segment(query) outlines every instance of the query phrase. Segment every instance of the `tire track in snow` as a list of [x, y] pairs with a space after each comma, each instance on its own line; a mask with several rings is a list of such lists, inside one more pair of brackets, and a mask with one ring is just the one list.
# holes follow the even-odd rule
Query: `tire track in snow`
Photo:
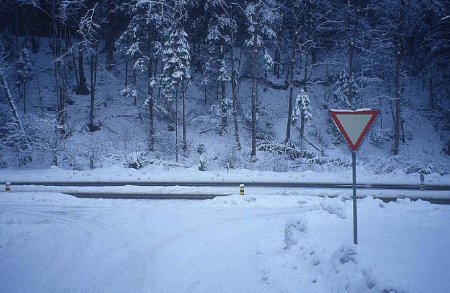
[[[123, 222], [114, 220], [114, 207], [101, 208], [93, 210], [89, 207], [88, 212], [81, 207], [67, 211], [67, 207], [46, 205], [36, 206], [25, 206], [16, 205], [5, 207], [5, 211], [13, 217], [19, 217], [31, 223], [46, 218], [51, 225], [62, 225], [67, 233], [60, 235], [49, 232], [46, 237], [51, 237], [52, 241], [47, 241], [45, 251], [52, 257], [42, 258], [39, 263], [40, 270], [33, 273], [33, 277], [23, 284], [22, 288], [33, 288], [36, 283], [46, 284], [56, 280], [74, 279], [69, 276], [74, 273], [73, 266], [79, 266], [89, 258], [106, 261], [109, 253], [115, 253], [125, 250], [122, 254], [126, 259], [126, 263], [131, 263], [130, 267], [134, 267], [133, 271], [128, 274], [136, 288], [145, 288], [144, 283], [146, 272], [145, 262], [141, 262], [142, 256], [145, 252], [135, 230], [131, 229], [129, 225]], [[87, 283], [82, 280], [78, 280], [78, 288], [68, 287], [63, 289], [74, 289], [81, 291], [92, 291], [91, 283], [95, 277], [85, 277]], [[118, 269], [111, 271], [119, 276], [127, 273]], [[54, 276], [47, 276], [49, 271], [53, 271]], [[71, 239], [71, 236], [77, 236], [77, 239]], [[44, 276], [42, 272], [48, 272]]]

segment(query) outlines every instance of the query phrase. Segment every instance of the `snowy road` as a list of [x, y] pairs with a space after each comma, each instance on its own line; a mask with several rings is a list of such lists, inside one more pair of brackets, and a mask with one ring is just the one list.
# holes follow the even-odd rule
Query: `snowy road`
[[[266, 187], [273, 188], [315, 188], [322, 189], [326, 188], [339, 189], [352, 189], [352, 183], [324, 182], [291, 182], [275, 181], [271, 182], [242, 180], [238, 181], [150, 181], [24, 181], [13, 181], [13, 185], [26, 186], [75, 187], [115, 187], [119, 186], [158, 187], [167, 186], [171, 187], [175, 186], [196, 187], [235, 187], [243, 184], [249, 187], [256, 188]], [[359, 189], [392, 190], [421, 190], [420, 184], [366, 183], [358, 183], [357, 186]], [[425, 190], [450, 191], [450, 184], [426, 184], [423, 186]], [[5, 182], [0, 182], [0, 185], [5, 185]]]
[[[386, 204], [370, 198], [361, 202], [361, 244], [357, 247], [351, 246], [351, 204], [337, 199], [326, 199], [291, 195], [273, 196], [224, 197], [203, 201], [166, 201], [79, 199], [56, 193], [2, 193], [0, 199], [0, 292], [300, 292], [344, 292], [376, 291], [387, 288], [422, 293], [427, 287], [443, 293], [450, 290], [446, 277], [448, 273], [450, 234], [450, 207], [436, 206], [421, 202], [412, 203], [407, 200]], [[293, 230], [286, 234], [287, 226], [294, 219], [303, 223]], [[284, 249], [289, 241], [292, 247]]]
[[[235, 195], [239, 192], [239, 185], [225, 184], [222, 186], [143, 186], [135, 185], [113, 186], [70, 186], [71, 183], [65, 182], [69, 186], [35, 185], [13, 185], [12, 190], [16, 192], [54, 192], [67, 194], [82, 198], [134, 199], [211, 199], [215, 197]], [[415, 200], [421, 199], [437, 204], [443, 204], [450, 205], [450, 191], [442, 190], [398, 189], [389, 189], [378, 189], [372, 188], [358, 189], [357, 196], [360, 198], [370, 197], [379, 198], [385, 201], [394, 201], [398, 198], [409, 198]], [[245, 194], [250, 196], [257, 195], [266, 195], [283, 196], [288, 195], [326, 197], [333, 197], [344, 196], [350, 199], [352, 195], [352, 189], [339, 187], [337, 188], [332, 187], [328, 188], [318, 185], [313, 188], [301, 187], [284, 187], [282, 184], [274, 187], [256, 187], [253, 185], [245, 185]], [[118, 184], [121, 182], [114, 182]], [[442, 187], [446, 185], [439, 185]]]

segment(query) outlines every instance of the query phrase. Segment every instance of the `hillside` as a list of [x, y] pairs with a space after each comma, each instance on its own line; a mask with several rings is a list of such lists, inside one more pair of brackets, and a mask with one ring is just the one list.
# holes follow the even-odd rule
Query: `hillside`
[[[141, 75], [137, 75], [138, 92], [136, 106], [131, 98], [123, 97], [124, 63], [121, 59], [112, 71], [104, 68], [104, 54], [100, 54], [100, 63], [97, 96], [95, 107], [96, 122], [100, 125], [99, 130], [92, 133], [87, 130], [90, 96], [78, 95], [72, 91], [69, 97], [70, 101], [67, 106], [67, 122], [72, 133], [62, 146], [58, 165], [64, 168], [79, 170], [89, 169], [89, 156], [93, 156], [94, 168], [116, 166], [133, 167], [136, 161], [143, 165], [160, 164], [170, 167], [196, 167], [201, 159], [198, 150], [203, 144], [205, 152], [202, 156], [207, 170], [225, 170], [228, 162], [230, 167], [281, 172], [302, 170], [325, 171], [337, 171], [349, 168], [351, 156], [345, 143], [340, 137], [330, 119], [328, 112], [331, 106], [326, 104], [328, 85], [312, 85], [310, 95], [312, 114], [311, 122], [306, 127], [305, 141], [301, 144], [298, 132], [298, 123], [292, 129], [292, 143], [298, 147], [283, 155], [283, 142], [286, 130], [288, 89], [283, 89], [283, 81], [271, 76], [262, 84], [259, 92], [261, 112], [258, 124], [264, 137], [258, 140], [259, 148], [256, 162], [250, 161], [250, 135], [249, 126], [246, 122], [251, 96], [251, 80], [243, 78], [240, 84], [239, 97], [241, 113], [238, 117], [242, 150], [236, 150], [234, 143], [232, 121], [228, 122], [226, 134], [220, 135], [219, 130], [219, 117], [216, 97], [209, 95], [205, 104], [201, 86], [201, 75], [195, 75], [187, 93], [187, 126], [188, 148], [186, 155], [181, 155], [177, 164], [175, 160], [175, 132], [168, 127], [174, 124], [163, 117], [156, 120], [156, 148], [154, 152], [148, 152], [146, 135], [145, 86]], [[433, 112], [427, 109], [427, 94], [418, 79], [412, 79], [405, 87], [405, 98], [403, 102], [403, 134], [405, 140], [401, 145], [401, 153], [397, 156], [391, 156], [393, 125], [391, 103], [388, 89], [378, 82], [371, 83], [364, 90], [361, 103], [363, 107], [381, 109], [381, 114], [358, 154], [359, 164], [376, 173], [388, 173], [399, 169], [407, 173], [419, 171], [423, 168], [426, 172], [449, 173], [449, 157], [443, 151], [449, 133], [439, 112]], [[28, 113], [23, 113], [23, 101], [15, 100], [31, 136], [39, 136], [51, 132], [49, 120], [55, 113], [55, 93], [53, 85], [52, 58], [47, 39], [39, 39], [40, 47], [38, 52], [31, 55], [37, 75], [31, 81], [28, 90]], [[46, 167], [51, 165], [51, 150], [42, 150], [36, 154], [36, 159], [24, 167]], [[3, 167], [16, 165], [14, 154], [2, 155]], [[326, 69], [331, 76], [332, 68], [317, 67], [312, 73], [313, 78], [319, 78]], [[13, 74], [9, 73], [10, 84], [14, 84]], [[298, 93], [300, 89], [294, 88], [294, 96]], [[73, 80], [70, 88], [76, 87]], [[227, 86], [227, 94], [232, 90]], [[300, 69], [296, 76], [302, 75]]]
[[[0, 163], [1, 167], [44, 168], [51, 166], [76, 170], [118, 167], [139, 169], [159, 164], [165, 168], [186, 168], [215, 171], [238, 169], [283, 172], [313, 171], [322, 172], [349, 171], [351, 154], [328, 114], [331, 109], [371, 108], [380, 110], [380, 115], [358, 154], [358, 165], [373, 173], [449, 173], [450, 114], [449, 83], [448, 5], [435, 6], [412, 1], [408, 7], [385, 0], [379, 7], [371, 2], [342, 4], [338, 1], [287, 2], [277, 7], [277, 1], [266, 0], [257, 3], [241, 1], [227, 5], [221, 1], [126, 1], [94, 3], [87, 1], [59, 3], [53, 11], [47, 2], [32, 5], [25, 1], [3, 9], [2, 13], [9, 22], [1, 23], [1, 71], [2, 89], [0, 134], [2, 139]], [[406, 17], [396, 29], [396, 10]], [[17, 14], [7, 14], [15, 6]]]

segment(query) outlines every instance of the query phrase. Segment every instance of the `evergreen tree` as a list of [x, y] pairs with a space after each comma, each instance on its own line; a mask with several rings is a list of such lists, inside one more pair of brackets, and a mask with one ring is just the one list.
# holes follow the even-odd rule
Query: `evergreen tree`
[[305, 90], [301, 89], [300, 93], [297, 95], [295, 105], [294, 121], [300, 119], [300, 136], [301, 142], [303, 142], [305, 126], [305, 124], [309, 124], [311, 120], [312, 116], [312, 110], [310, 104], [310, 100], [309, 96]]
[[229, 77], [227, 66], [226, 68], [225, 60], [221, 60], [221, 65], [219, 71], [218, 82], [222, 85], [221, 89], [221, 93], [220, 110], [221, 108], [220, 115], [221, 116], [220, 123], [220, 134], [224, 134], [226, 130], [227, 126], [227, 115], [229, 111], [229, 107], [232, 103], [231, 100], [226, 98], [225, 93], [225, 84], [231, 80], [230, 75]]
[[176, 109], [175, 108], [176, 136], [176, 159], [178, 162], [178, 91], [181, 91], [182, 101], [182, 125], [183, 129], [182, 136], [182, 148], [185, 154], [187, 150], [186, 129], [186, 101], [185, 103], [186, 90], [191, 78], [190, 71], [190, 48], [187, 39], [187, 35], [183, 28], [175, 28], [170, 32], [168, 40], [164, 43], [163, 58], [162, 84], [163, 92], [167, 102], [170, 103], [175, 99]]
[[271, 26], [279, 17], [278, 13], [276, 10], [276, 4], [274, 0], [258, 0], [260, 1], [248, 3], [245, 10], [245, 14], [248, 24], [247, 32], [251, 37], [246, 41], [246, 45], [251, 48], [252, 62], [252, 76], [251, 107], [251, 158], [254, 162], [256, 159], [256, 126], [258, 114], [258, 57], [260, 48], [264, 45], [264, 41], [274, 39], [276, 35]]
[[335, 84], [335, 88], [333, 93], [336, 100], [340, 103], [342, 107], [351, 108], [352, 106], [359, 107], [360, 105], [359, 92], [359, 86], [356, 82], [354, 76], [350, 76], [347, 67], [339, 76]]

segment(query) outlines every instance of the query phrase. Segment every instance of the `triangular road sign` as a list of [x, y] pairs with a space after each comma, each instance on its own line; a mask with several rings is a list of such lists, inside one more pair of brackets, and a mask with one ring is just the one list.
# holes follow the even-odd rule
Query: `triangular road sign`
[[342, 134], [352, 152], [356, 152], [359, 148], [363, 141], [366, 135], [374, 123], [379, 113], [379, 110], [364, 109], [362, 110], [331, 110], [330, 113], [331, 117], [339, 130]]

